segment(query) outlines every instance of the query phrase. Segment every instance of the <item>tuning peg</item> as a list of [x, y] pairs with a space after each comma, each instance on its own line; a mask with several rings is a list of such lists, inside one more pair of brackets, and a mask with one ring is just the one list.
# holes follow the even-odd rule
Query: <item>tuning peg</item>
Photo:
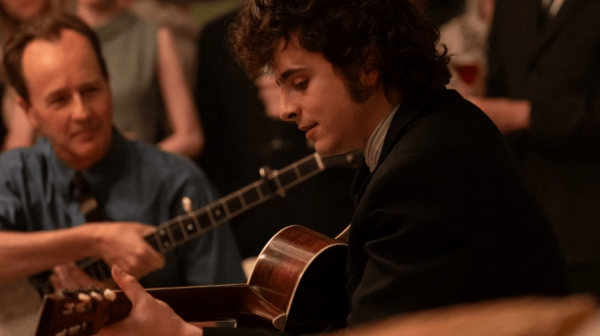
[[91, 302], [91, 296], [85, 293], [81, 292], [79, 294], [78, 292], [77, 298], [81, 301], [85, 303], [87, 303]]
[[81, 331], [81, 327], [80, 325], [77, 325], [70, 327], [67, 332], [68, 335], [77, 335]]
[[261, 176], [261, 177], [265, 178], [269, 178], [273, 175], [273, 171], [270, 167], [266, 166], [259, 168], [259, 172]]
[[91, 291], [90, 294], [91, 297], [97, 301], [101, 301], [103, 300], [103, 296], [96, 291]]
[[103, 294], [103, 295], [107, 300], [111, 301], [111, 302], [116, 300], [116, 293], [113, 291], [109, 289], [106, 289]]

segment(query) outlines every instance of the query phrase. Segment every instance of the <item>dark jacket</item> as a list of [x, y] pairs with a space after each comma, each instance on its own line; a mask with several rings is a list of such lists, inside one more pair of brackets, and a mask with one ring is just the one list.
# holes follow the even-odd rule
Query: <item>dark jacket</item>
[[[453, 91], [444, 91], [425, 99], [403, 103], [394, 118], [387, 134], [378, 167], [371, 175], [364, 162], [355, 179], [354, 196], [358, 203], [349, 237], [348, 286], [352, 311], [347, 322], [352, 326], [385, 318], [398, 314], [468, 302], [531, 294], [560, 295], [568, 293], [561, 254], [549, 224], [526, 190], [518, 174], [516, 164], [494, 124], [479, 110]], [[257, 330], [207, 330], [205, 335], [270, 335], [275, 333]]]
[[509, 135], [509, 140], [523, 164], [525, 180], [536, 195], [554, 227], [569, 264], [600, 264], [600, 212], [597, 207], [600, 202], [600, 19], [600, 2], [596, 0], [565, 0], [557, 16], [542, 23], [541, 0], [498, 0], [490, 37], [488, 95], [492, 97], [504, 97], [529, 100], [531, 104], [531, 124], [528, 131]]
[[396, 314], [460, 303], [531, 294], [560, 295], [567, 291], [561, 254], [549, 224], [519, 178], [517, 165], [493, 123], [478, 109], [453, 91], [445, 91], [425, 99], [402, 104], [389, 129], [379, 163], [372, 175], [364, 164], [359, 170], [354, 188], [354, 195], [358, 203], [349, 237], [348, 286], [352, 309], [348, 322], [353, 325], [383, 318]]

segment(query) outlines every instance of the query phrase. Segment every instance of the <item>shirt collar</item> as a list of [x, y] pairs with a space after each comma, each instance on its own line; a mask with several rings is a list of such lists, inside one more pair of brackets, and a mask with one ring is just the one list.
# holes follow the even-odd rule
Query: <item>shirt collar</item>
[[371, 135], [369, 139], [365, 148], [364, 154], [366, 163], [372, 173], [375, 169], [379, 160], [383, 146], [385, 138], [389, 129], [392, 120], [397, 111], [401, 104], [398, 104], [379, 124]]
[[[115, 183], [119, 179], [126, 160], [126, 154], [128, 142], [117, 130], [113, 128], [113, 136], [112, 143], [106, 155], [98, 162], [87, 170], [82, 172], [85, 179], [89, 186], [92, 193], [95, 197], [99, 197], [101, 193], [108, 192], [107, 187]], [[75, 170], [57, 157], [50, 144], [46, 139], [41, 139], [38, 144], [41, 148], [44, 154], [48, 159], [49, 165], [52, 172], [55, 186], [60, 193], [66, 196], [70, 196], [71, 183], [75, 174]]]

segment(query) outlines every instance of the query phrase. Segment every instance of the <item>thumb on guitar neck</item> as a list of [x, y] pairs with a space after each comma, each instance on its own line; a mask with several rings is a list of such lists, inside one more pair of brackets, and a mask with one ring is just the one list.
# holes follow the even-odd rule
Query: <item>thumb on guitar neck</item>
[[112, 268], [112, 275], [113, 279], [117, 285], [129, 299], [135, 308], [136, 303], [142, 295], [147, 295], [144, 289], [134, 277], [124, 272], [119, 266], [115, 264]]

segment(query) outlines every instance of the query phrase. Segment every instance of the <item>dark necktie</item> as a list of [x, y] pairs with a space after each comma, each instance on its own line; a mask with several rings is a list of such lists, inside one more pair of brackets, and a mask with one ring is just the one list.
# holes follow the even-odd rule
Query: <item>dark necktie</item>
[[100, 222], [108, 220], [91, 191], [89, 186], [85, 180], [83, 176], [82, 172], [78, 171], [74, 174], [73, 180], [73, 184], [75, 188], [78, 199], [79, 204], [80, 212], [84, 215], [86, 222]]

